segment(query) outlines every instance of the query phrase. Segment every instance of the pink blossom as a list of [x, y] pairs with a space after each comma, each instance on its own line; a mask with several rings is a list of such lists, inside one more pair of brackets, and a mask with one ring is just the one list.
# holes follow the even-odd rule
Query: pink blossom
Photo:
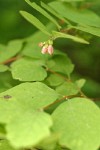
[[44, 54], [48, 52], [48, 47], [43, 46], [41, 53]]
[[54, 50], [53, 51], [53, 47], [54, 46], [50, 45], [48, 47], [48, 52], [51, 56], [52, 55]]

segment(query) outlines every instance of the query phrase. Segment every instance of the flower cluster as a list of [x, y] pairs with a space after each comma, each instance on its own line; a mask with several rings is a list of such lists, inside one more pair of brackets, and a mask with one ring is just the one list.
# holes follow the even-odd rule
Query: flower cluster
[[43, 42], [39, 43], [39, 46], [42, 47], [41, 53], [44, 54], [48, 53], [48, 54], [52, 55], [54, 50], [52, 44], [53, 46], [53, 42], [54, 41], [50, 40], [46, 42]]

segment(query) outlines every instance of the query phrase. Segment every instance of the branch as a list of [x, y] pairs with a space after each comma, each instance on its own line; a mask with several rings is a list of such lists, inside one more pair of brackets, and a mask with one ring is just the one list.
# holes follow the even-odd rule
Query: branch
[[20, 58], [22, 56], [15, 56], [17, 57], [13, 57], [5, 61], [0, 63], [0, 64], [4, 64], [5, 65], [10, 63]]

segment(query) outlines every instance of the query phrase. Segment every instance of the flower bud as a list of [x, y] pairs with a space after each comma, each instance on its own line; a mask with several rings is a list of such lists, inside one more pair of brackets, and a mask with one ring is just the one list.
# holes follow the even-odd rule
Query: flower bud
[[48, 52], [51, 56], [53, 53], [53, 47], [54, 46], [50, 45], [48, 47]]
[[44, 46], [43, 45], [43, 43], [41, 42], [37, 45], [40, 47]]
[[41, 53], [44, 54], [48, 52], [48, 48], [44, 46], [43, 47]]

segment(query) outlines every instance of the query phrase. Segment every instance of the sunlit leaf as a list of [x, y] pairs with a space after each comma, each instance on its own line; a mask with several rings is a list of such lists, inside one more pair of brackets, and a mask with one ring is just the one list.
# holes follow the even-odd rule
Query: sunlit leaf
[[[37, 144], [39, 142], [43, 139], [49, 136], [50, 135], [50, 131], [49, 129], [52, 125], [52, 121], [49, 115], [43, 112], [35, 111], [31, 112], [33, 111], [25, 111], [27, 112], [23, 112], [23, 114], [19, 115], [12, 119], [12, 121], [8, 124], [6, 128], [7, 132], [7, 138], [13, 146], [17, 148], [24, 147], [30, 147]], [[42, 127], [42, 131], [41, 129]]]
[[[5, 95], [9, 95], [11, 98], [15, 98], [17, 101], [23, 105], [27, 104], [26, 105], [26, 106], [30, 105], [30, 109], [33, 108], [37, 109], [39, 108], [43, 108], [48, 105], [54, 102], [58, 97], [58, 96], [57, 92], [50, 88], [46, 85], [40, 82], [35, 82], [33, 83], [23, 83], [8, 90], [2, 93], [0, 93], [0, 99], [3, 99], [4, 100]], [[0, 113], [0, 117], [2, 114], [2, 108], [0, 108], [1, 109]], [[3, 103], [2, 101], [1, 103]], [[6, 103], [5, 105], [7, 105]], [[5, 113], [4, 115], [6, 115]]]
[[78, 87], [76, 87], [78, 86], [73, 83], [69, 82], [65, 82], [62, 84], [57, 87], [56, 86], [56, 91], [63, 96], [76, 95], [79, 91]]
[[7, 66], [2, 64], [1, 66], [0, 64], [0, 72], [4, 72], [8, 70], [10, 68]]
[[14, 148], [9, 144], [10, 143], [6, 140], [1, 140], [0, 143], [0, 150], [19, 150]]
[[91, 101], [87, 99], [83, 98], [74, 98], [72, 99], [67, 101], [63, 103], [54, 111], [52, 115], [54, 123], [53, 127], [53, 131], [57, 132], [62, 135], [61, 136], [59, 142], [60, 145], [67, 147], [73, 150], [89, 150], [89, 149], [93, 150], [98, 148], [100, 144], [100, 109]]
[[12, 75], [14, 79], [17, 79], [21, 81], [41, 81], [45, 79], [47, 75], [47, 73], [45, 69], [40, 65], [42, 64], [38, 64], [38, 60], [35, 64], [35, 61], [32, 60], [32, 61], [25, 59], [21, 59], [15, 62], [11, 65], [11, 69]]

